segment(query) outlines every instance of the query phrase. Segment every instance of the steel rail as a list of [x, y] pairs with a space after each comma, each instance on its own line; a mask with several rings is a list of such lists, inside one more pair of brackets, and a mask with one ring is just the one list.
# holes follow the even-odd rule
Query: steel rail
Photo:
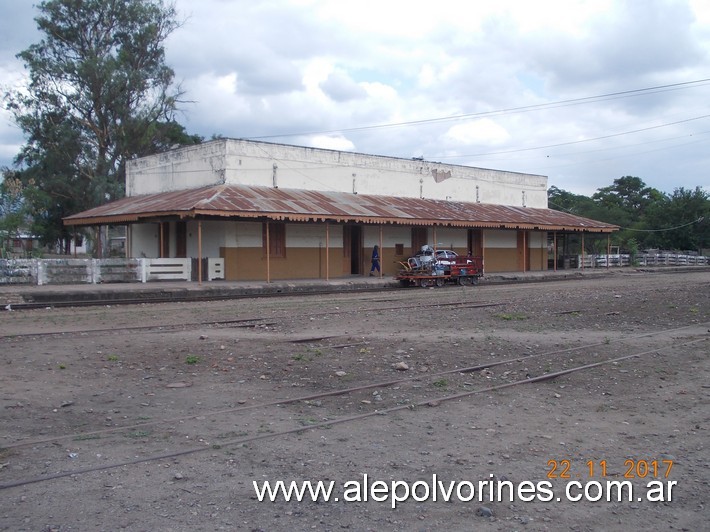
[[[30, 338], [60, 335], [80, 334], [84, 335], [96, 333], [100, 334], [113, 333], [119, 333], [129, 331], [149, 331], [154, 328], [158, 332], [183, 328], [197, 328], [205, 326], [223, 326], [250, 327], [249, 322], [255, 322], [254, 327], [265, 324], [256, 322], [279, 319], [284, 317], [269, 316], [265, 317], [247, 318], [232, 320], [213, 320], [198, 322], [157, 325], [141, 325], [122, 327], [72, 330], [24, 333], [0, 335], [0, 339], [7, 339]], [[331, 311], [325, 311], [302, 314], [299, 317], [311, 317], [338, 314], [346, 314], [356, 312], [402, 310], [401, 306], [358, 308]], [[496, 303], [473, 303], [469, 301], [455, 302], [432, 303], [419, 305], [418, 308], [424, 308], [450, 306], [458, 306], [464, 308], [481, 308], [505, 305], [508, 302]], [[274, 321], [267, 325], [275, 325]]]
[[[116, 432], [137, 429], [164, 424], [175, 423], [200, 417], [220, 415], [268, 407], [285, 405], [345, 395], [375, 388], [386, 388], [405, 383], [432, 379], [453, 374], [465, 374], [542, 357], [558, 355], [609, 344], [606, 340], [589, 344], [540, 353], [534, 353], [510, 359], [500, 360], [468, 367], [396, 379], [295, 397], [207, 412], [201, 412], [190, 415], [107, 428], [92, 431], [62, 435], [13, 443], [2, 446], [3, 449], [12, 449], [75, 438], [83, 438]], [[662, 330], [626, 337], [614, 343], [621, 343], [625, 341], [671, 333], [699, 325], [708, 325], [710, 321], [703, 324], [696, 324]], [[538, 380], [548, 374], [536, 377]]]
[[[657, 353], [659, 349], [653, 349], [567, 369], [539, 376], [494, 386], [487, 387], [411, 404], [402, 405], [357, 415], [333, 419], [307, 426], [271, 433], [264, 433], [253, 436], [240, 438], [223, 443], [220, 447], [231, 447], [268, 439], [273, 439], [364, 419], [425, 406], [436, 406], [444, 402], [462, 399], [473, 395], [506, 389], [520, 385], [541, 382], [577, 372], [650, 354]], [[0, 490], [7, 489], [74, 476], [103, 471], [149, 462], [175, 458], [207, 451], [213, 451], [212, 447], [201, 446], [177, 451], [158, 454], [131, 460], [67, 471], [0, 484]], [[707, 340], [703, 338], [679, 345], [683, 347]]]

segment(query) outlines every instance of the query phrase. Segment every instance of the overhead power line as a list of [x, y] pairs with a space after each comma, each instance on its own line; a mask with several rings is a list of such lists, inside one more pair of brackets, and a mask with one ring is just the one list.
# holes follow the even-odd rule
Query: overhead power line
[[702, 216], [697, 219], [688, 223], [680, 225], [674, 227], [659, 229], [644, 229], [626, 228], [622, 227], [621, 229], [630, 231], [643, 232], [662, 232], [669, 231], [686, 227], [697, 223], [701, 223], [704, 219]]
[[611, 138], [671, 126], [689, 122], [706, 118], [710, 118], [710, 115], [703, 115], [678, 121], [632, 130], [596, 137], [547, 145], [493, 152], [466, 155], [446, 156], [441, 157], [447, 159], [458, 158], [477, 157], [493, 155], [516, 153], [535, 150], [552, 148], [577, 144]]
[[337, 129], [278, 134], [246, 137], [247, 140], [258, 140], [288, 137], [340, 133], [419, 125], [442, 122], [526, 112], [567, 106], [601, 102], [615, 99], [646, 95], [703, 85], [710, 82], [710, 78], [697, 80], [604, 94], [579, 98], [556, 101], [552, 102], [473, 113], [461, 114], [410, 121], [363, 126]]

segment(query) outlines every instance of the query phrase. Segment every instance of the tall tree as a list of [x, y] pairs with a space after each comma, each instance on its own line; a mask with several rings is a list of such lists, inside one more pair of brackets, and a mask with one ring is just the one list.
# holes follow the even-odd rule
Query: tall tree
[[664, 249], [701, 251], [710, 248], [710, 194], [699, 187], [692, 190], [681, 187], [676, 189], [673, 193], [666, 197], [666, 201], [656, 204], [650, 211], [649, 218], [654, 220], [654, 227], [649, 241], [652, 246]]
[[35, 19], [45, 38], [19, 54], [29, 72], [28, 83], [24, 89], [6, 94], [7, 105], [28, 141], [14, 161], [24, 182], [35, 180], [34, 194], [29, 197], [35, 218], [47, 242], [57, 238], [68, 239], [68, 234], [61, 224], [61, 217], [119, 198], [124, 194], [126, 161], [132, 157], [154, 153], [178, 144], [194, 144], [202, 139], [187, 134], [174, 118], [181, 91], [173, 85], [174, 71], [165, 64], [164, 42], [179, 25], [174, 7], [159, 0], [47, 0], [39, 4], [40, 15]]
[[22, 231], [28, 229], [28, 223], [27, 214], [23, 197], [23, 186], [20, 180], [10, 175], [8, 175], [0, 184], [0, 251], [9, 247], [11, 239], [19, 237]]
[[592, 197], [598, 209], [593, 212], [597, 219], [617, 224], [622, 227], [615, 240], [623, 246], [629, 247], [633, 246], [648, 247], [651, 234], [640, 231], [648, 228], [649, 224], [648, 212], [653, 205], [665, 202], [665, 196], [658, 190], [647, 186], [643, 180], [638, 177], [630, 176], [625, 176], [614, 180], [613, 185], [599, 189]]

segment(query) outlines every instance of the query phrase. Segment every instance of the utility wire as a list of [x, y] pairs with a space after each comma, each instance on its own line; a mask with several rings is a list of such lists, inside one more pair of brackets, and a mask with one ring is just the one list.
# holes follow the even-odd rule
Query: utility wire
[[[686, 227], [704, 221], [704, 217], [700, 216], [699, 218], [688, 223], [673, 227], [660, 229], [639, 229], [627, 227], [623, 227], [619, 226], [619, 230], [624, 230], [640, 232], [662, 232], [669, 231]], [[577, 214], [568, 209], [556, 204], [553, 202], [548, 200], [548, 204], [550, 204], [560, 210], [576, 216], [582, 216], [579, 214]]]
[[300, 136], [352, 132], [397, 127], [419, 125], [431, 123], [460, 120], [469, 118], [527, 112], [565, 106], [599, 102], [608, 100], [655, 93], [681, 89], [693, 85], [701, 85], [710, 82], [710, 78], [672, 84], [630, 90], [585, 97], [510, 108], [473, 113], [462, 114], [411, 121], [327, 130], [246, 137], [247, 140], [256, 140]]
[[441, 158], [447, 159], [473, 157], [479, 157], [493, 155], [508, 154], [565, 146], [606, 139], [661, 128], [702, 119], [706, 118], [710, 118], [710, 115], [703, 115], [686, 119], [674, 122], [667, 123], [613, 134], [592, 138], [547, 145], [494, 152], [465, 155], [447, 156]]
[[645, 229], [623, 228], [619, 228], [623, 230], [641, 232], [660, 232], [669, 231], [682, 228], [702, 222], [705, 218], [702, 216], [698, 218], [698, 219], [685, 224], [669, 228], [659, 229]]

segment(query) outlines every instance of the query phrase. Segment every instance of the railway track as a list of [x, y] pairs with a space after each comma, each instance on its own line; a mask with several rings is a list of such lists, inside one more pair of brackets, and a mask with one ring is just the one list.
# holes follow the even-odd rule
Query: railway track
[[[4, 446], [5, 450], [20, 450], [25, 447], [34, 447], [46, 444], [57, 444], [63, 440], [76, 439], [91, 441], [92, 437], [107, 435], [164, 424], [172, 424], [193, 420], [223, 416], [237, 416], [246, 412], [261, 411], [266, 420], [273, 415], [272, 409], [342, 396], [353, 395], [372, 389], [383, 389], [415, 382], [430, 382], [448, 375], [459, 374], [463, 375], [503, 367], [520, 369], [534, 359], [545, 359], [550, 369], [542, 374], [486, 386], [477, 386], [471, 389], [448, 394], [427, 394], [420, 390], [417, 396], [403, 404], [373, 408], [366, 412], [327, 419], [305, 426], [297, 426], [272, 432], [252, 434], [220, 442], [219, 448], [230, 448], [267, 439], [287, 438], [292, 435], [342, 424], [355, 423], [379, 416], [400, 412], [405, 413], [423, 407], [434, 407], [446, 402], [461, 400], [480, 394], [557, 379], [569, 375], [623, 362], [628, 362], [664, 352], [664, 346], [660, 344], [652, 349], [644, 349], [620, 356], [608, 356], [600, 360], [598, 351], [604, 347], [623, 347], [627, 341], [645, 338], [659, 338], [663, 342], [673, 338], [674, 347], [689, 347], [708, 342], [708, 334], [698, 334], [699, 329], [708, 327], [708, 322], [686, 326], [654, 331], [630, 336], [614, 341], [595, 342], [569, 348], [548, 351], [500, 360], [492, 360], [471, 366], [410, 377], [374, 382], [351, 387], [292, 397], [284, 397], [265, 402], [214, 411], [203, 411], [196, 414], [77, 433], [65, 434], [44, 438], [17, 442]], [[208, 451], [214, 448], [202, 445], [167, 452], [153, 453], [133, 459], [95, 465], [0, 483], [0, 490], [4, 490], [63, 478], [131, 466], [144, 463], [178, 458], [189, 455]], [[582, 358], [581, 363], [568, 367], [565, 355], [577, 352], [576, 359]], [[309, 338], [312, 342], [333, 337]]]
[[[144, 325], [134, 325], [130, 326], [80, 329], [72, 328], [61, 330], [8, 334], [0, 334], [0, 339], [27, 339], [50, 336], [72, 335], [92, 335], [121, 334], [131, 332], [152, 332], [161, 333], [173, 330], [193, 330], [207, 327], [236, 328], [251, 328], [259, 326], [272, 326], [279, 317], [273, 315], [224, 320], [210, 320]], [[418, 304], [418, 308], [423, 309], [455, 307], [456, 308], [481, 308], [503, 306], [506, 302], [486, 302], [460, 301], [454, 302], [439, 301], [435, 302]], [[336, 314], [348, 314], [360, 312], [398, 310], [402, 310], [402, 305], [386, 306], [377, 305], [370, 307], [312, 312], [300, 313], [301, 317], [308, 318]]]

